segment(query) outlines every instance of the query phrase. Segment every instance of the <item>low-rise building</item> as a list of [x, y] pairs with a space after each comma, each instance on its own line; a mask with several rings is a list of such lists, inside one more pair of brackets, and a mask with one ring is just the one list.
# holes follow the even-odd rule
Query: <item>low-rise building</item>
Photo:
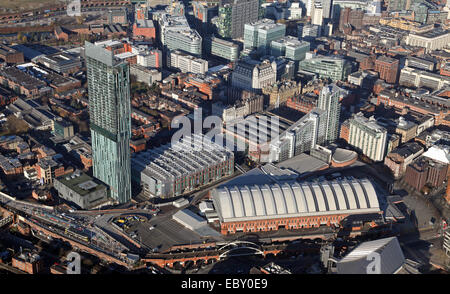
[[309, 95], [303, 95], [301, 96], [293, 97], [288, 99], [286, 102], [286, 107], [296, 110], [303, 113], [309, 113], [313, 108], [317, 106], [318, 98], [317, 96]]
[[29, 274], [36, 274], [42, 272], [43, 268], [43, 260], [42, 260], [40, 255], [34, 252], [24, 251], [23, 253], [22, 251], [12, 257], [12, 266], [16, 268]]
[[98, 180], [78, 171], [72, 173], [55, 179], [54, 182], [54, 187], [58, 192], [58, 196], [63, 199], [77, 205], [82, 209], [91, 209], [100, 205], [108, 201], [108, 190], [107, 186]]
[[0, 45], [0, 59], [3, 59], [6, 63], [11, 64], [19, 64], [24, 62], [24, 54], [21, 52], [8, 46], [1, 44]]
[[152, 20], [144, 19], [136, 19], [136, 21], [133, 25], [133, 38], [142, 38], [148, 40], [154, 40], [156, 37], [156, 30], [154, 24]]
[[186, 54], [178, 50], [170, 51], [170, 62], [167, 63], [173, 68], [181, 70], [181, 72], [186, 73], [205, 74], [208, 70], [208, 61], [203, 59], [198, 58], [188, 54]]
[[209, 50], [208, 51], [211, 55], [219, 57], [232, 62], [238, 60], [240, 50], [239, 45], [230, 41], [224, 40], [216, 37], [212, 37], [206, 40], [207, 44], [206, 45]]
[[20, 161], [16, 158], [6, 157], [2, 155], [0, 155], [0, 169], [3, 174], [5, 178], [9, 180], [14, 179], [23, 174], [23, 167]]
[[157, 49], [150, 49], [152, 50], [147, 50], [140, 52], [137, 56], [137, 64], [138, 64], [145, 67], [157, 68], [161, 68], [162, 66], [162, 54], [161, 50]]
[[52, 91], [51, 90], [50, 87], [48, 87], [46, 83], [22, 71], [15, 67], [7, 67], [0, 70], [0, 84], [9, 88], [13, 90], [19, 94], [29, 97], [36, 97]]
[[46, 157], [39, 160], [39, 162], [35, 164], [34, 168], [36, 169], [37, 173], [37, 178], [44, 184], [49, 184], [53, 183], [54, 179], [68, 173], [69, 172], [73, 171], [72, 166], [66, 169], [64, 165], [60, 162], [50, 157]]
[[405, 65], [406, 67], [410, 67], [428, 71], [433, 72], [436, 68], [437, 62], [434, 58], [430, 57], [421, 57], [409, 56], [406, 58]]
[[63, 138], [69, 138], [73, 136], [74, 136], [74, 131], [73, 124], [61, 118], [60, 119], [56, 119], [54, 122], [54, 134]]
[[401, 69], [400, 75], [399, 84], [408, 87], [418, 88], [425, 87], [434, 90], [439, 90], [445, 87], [450, 86], [450, 76], [441, 75], [434, 73], [409, 67], [405, 67]]
[[132, 164], [132, 179], [143, 187], [143, 191], [151, 197], [164, 198], [170, 198], [184, 194], [206, 184], [213, 182], [230, 175], [234, 173], [234, 154], [230, 151], [222, 146], [209, 140], [202, 135], [195, 134], [191, 137], [180, 141], [173, 145], [169, 144], [134, 154], [131, 160]]
[[268, 86], [262, 89], [263, 94], [269, 96], [269, 105], [277, 107], [281, 105], [281, 104], [285, 104], [287, 100], [296, 96], [300, 94], [301, 88], [301, 84], [294, 81], [284, 81], [276, 84]]
[[56, 117], [53, 113], [52, 115], [50, 108], [41, 104], [36, 100], [26, 100], [18, 98], [15, 102], [7, 106], [7, 109], [12, 112], [15, 116], [24, 120], [28, 124], [30, 128], [38, 130], [53, 130], [54, 125], [54, 121]]
[[232, 74], [232, 79], [231, 83], [233, 87], [253, 91], [261, 91], [264, 87], [272, 85], [276, 82], [277, 74], [277, 66], [275, 62], [271, 62], [268, 60], [261, 62], [250, 60], [242, 60], [244, 61], [239, 61], [237, 65]]
[[[276, 231], [283, 227], [287, 230], [307, 228], [316, 228], [322, 226], [339, 226], [349, 216], [365, 215], [361, 219], [361, 226], [378, 218], [381, 211], [376, 192], [372, 183], [366, 179], [359, 180], [355, 179], [344, 179], [340, 180], [315, 182], [286, 182], [279, 184], [251, 184], [239, 186], [235, 185], [222, 186], [211, 191], [211, 196], [219, 218], [221, 233], [225, 235], [241, 232]], [[253, 205], [245, 205], [247, 201]]]
[[404, 117], [400, 117], [397, 122], [397, 127], [396, 125], [395, 133], [399, 134], [401, 137], [401, 144], [405, 143], [411, 140], [416, 137], [417, 129], [417, 124], [414, 123], [405, 119]]
[[447, 228], [444, 232], [444, 237], [443, 248], [447, 256], [450, 257], [450, 228]]
[[226, 123], [237, 119], [241, 119], [251, 114], [262, 111], [263, 107], [264, 99], [262, 95], [253, 95], [237, 100], [233, 105], [226, 106], [219, 102], [212, 104], [212, 113], [221, 117], [224, 123]]
[[130, 66], [130, 75], [131, 75], [135, 76], [137, 81], [140, 82], [144, 83], [150, 86], [154, 83], [158, 81], [161, 81], [162, 77], [162, 76], [161, 72], [155, 69], [149, 69], [145, 67], [138, 64], [133, 64], [131, 65]]
[[365, 70], [363, 71], [358, 71], [353, 73], [349, 75], [347, 79], [349, 83], [359, 86], [365, 89], [372, 90], [376, 80], [378, 79], [378, 73], [373, 71]]
[[425, 48], [428, 51], [440, 50], [447, 46], [450, 42], [450, 31], [441, 28], [437, 28], [439, 29], [435, 29], [422, 33], [415, 33], [411, 32], [406, 38], [406, 44], [410, 46], [416, 46]]
[[48, 68], [57, 72], [61, 74], [68, 74], [77, 72], [82, 66], [81, 60], [67, 53], [56, 53], [44, 56], [38, 58], [36, 61]]
[[399, 60], [386, 56], [381, 56], [376, 59], [375, 64], [375, 68], [374, 70], [379, 73], [381, 79], [385, 80], [388, 83], [394, 84], [396, 83], [398, 78]]
[[92, 161], [92, 150], [91, 145], [84, 141], [79, 137], [75, 135], [71, 138], [69, 142], [65, 143], [63, 146], [67, 153], [74, 157], [76, 160], [84, 166], [84, 170], [87, 170], [91, 168], [93, 164]]
[[441, 186], [447, 178], [448, 170], [448, 164], [443, 163], [441, 162], [425, 156], [421, 156], [412, 163], [407, 166], [404, 179], [407, 184], [412, 187], [420, 191], [427, 185], [432, 188]]
[[410, 142], [412, 143], [407, 143], [402, 146], [395, 149], [388, 153], [386, 157], [384, 162], [387, 167], [391, 170], [394, 177], [398, 178], [402, 177], [405, 172], [408, 165], [416, 158], [424, 152], [424, 149], [419, 144], [415, 142]]
[[316, 74], [320, 78], [329, 78], [334, 81], [341, 80], [345, 80], [352, 70], [351, 63], [347, 60], [343, 58], [336, 56], [314, 56], [314, 57], [300, 61], [299, 66], [299, 71], [302, 71]]
[[271, 42], [271, 56], [282, 56], [286, 58], [297, 62], [302, 60], [306, 58], [306, 54], [310, 49], [310, 43], [305, 41], [301, 41], [294, 37], [290, 36], [286, 36], [282, 38]]
[[166, 13], [161, 15], [159, 19], [160, 30], [160, 38], [161, 42], [167, 49], [172, 50], [182, 50], [192, 55], [200, 57], [202, 54], [202, 38], [199, 33], [195, 30], [191, 29], [187, 20], [184, 15], [171, 15]]

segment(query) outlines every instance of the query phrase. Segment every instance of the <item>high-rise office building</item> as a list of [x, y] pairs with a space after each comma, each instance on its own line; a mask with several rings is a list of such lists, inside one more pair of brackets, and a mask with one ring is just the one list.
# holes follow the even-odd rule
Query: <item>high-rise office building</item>
[[339, 87], [334, 84], [330, 84], [322, 88], [321, 93], [320, 91], [317, 107], [324, 110], [327, 112], [326, 132], [325, 141], [328, 144], [334, 142], [338, 138], [339, 134], [340, 105], [340, 98], [347, 95], [347, 91]]
[[167, 14], [163, 14], [159, 20], [160, 28], [160, 36], [161, 42], [163, 46], [170, 50], [182, 50], [190, 54], [200, 57], [202, 54], [202, 38], [199, 33], [195, 30], [190, 28], [189, 24], [185, 16], [174, 16]]
[[231, 41], [229, 41], [212, 36], [205, 38], [205, 44], [204, 44], [207, 49], [207, 53], [211, 55], [219, 57], [225, 59], [229, 61], [235, 61], [239, 58], [239, 54], [240, 50], [239, 45]]
[[300, 0], [300, 3], [301, 1], [306, 11], [306, 16], [311, 16], [312, 10], [313, 10], [312, 6], [314, 5], [314, 0]]
[[323, 18], [326, 19], [330, 19], [332, 10], [332, 0], [321, 0], [321, 2], [323, 10]]
[[226, 4], [224, 5], [219, 7], [218, 10], [218, 15], [216, 18], [212, 19], [212, 21], [216, 26], [218, 35], [223, 38], [227, 38], [228, 39], [232, 37], [232, 24], [231, 26], [232, 18], [232, 8], [231, 4]]
[[312, 42], [317, 38], [321, 36], [321, 26], [317, 25], [309, 24], [299, 23], [297, 29], [298, 27], [297, 35], [299, 39], [305, 40], [309, 42]]
[[323, 22], [323, 10], [322, 3], [320, 2], [316, 2], [312, 7], [313, 10], [311, 16], [311, 22], [313, 25], [317, 25], [322, 26]]
[[298, 61], [305, 59], [306, 54], [310, 49], [310, 43], [305, 41], [301, 41], [294, 37], [290, 36], [286, 36], [282, 38], [271, 42], [271, 55], [278, 57], [278, 56], [282, 56], [286, 58], [297, 62]]
[[258, 53], [264, 55], [269, 53], [270, 45], [272, 41], [278, 40], [284, 37], [286, 32], [286, 25], [276, 23], [272, 20], [268, 19], [263, 19], [256, 22], [250, 23], [245, 24], [244, 29], [244, 49], [257, 49]]
[[244, 34], [244, 24], [257, 21], [259, 17], [260, 4], [260, 0], [234, 0], [219, 7], [218, 17], [216, 21], [216, 24], [218, 28], [218, 33], [221, 37], [226, 38], [230, 38], [235, 39], [242, 38]]
[[267, 158], [262, 159], [262, 161], [271, 162], [280, 162], [288, 159], [300, 154], [311, 150], [317, 145], [324, 144], [326, 133], [326, 121], [327, 115], [326, 111], [318, 108], [315, 108], [304, 116], [276, 138], [269, 143], [269, 154]]
[[322, 56], [318, 55], [311, 58], [302, 60], [299, 64], [299, 71], [310, 72], [315, 74], [321, 78], [329, 78], [334, 81], [339, 80], [345, 80], [352, 70], [352, 66], [350, 62], [343, 58], [336, 56]]
[[86, 42], [85, 49], [87, 68], [91, 137], [92, 135], [93, 176], [110, 186], [110, 196], [120, 203], [128, 202], [131, 198], [131, 173], [129, 140], [131, 135], [130, 85], [129, 68], [128, 63], [119, 60], [114, 57], [114, 53], [101, 46]]
[[214, 29], [211, 21], [214, 17], [218, 15], [218, 2], [220, 1], [215, 2], [209, 1], [191, 1], [193, 15], [192, 22], [195, 29], [203, 33], [213, 33]]

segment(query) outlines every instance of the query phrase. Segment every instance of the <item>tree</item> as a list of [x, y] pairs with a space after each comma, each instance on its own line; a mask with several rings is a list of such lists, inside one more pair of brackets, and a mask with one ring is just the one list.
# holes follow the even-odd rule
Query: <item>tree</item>
[[77, 24], [83, 24], [84, 20], [84, 17], [82, 16], [77, 16], [76, 19]]
[[28, 124], [23, 120], [18, 118], [13, 115], [9, 115], [11, 116], [8, 116], [6, 124], [7, 125], [8, 133], [12, 135], [15, 134], [19, 134], [28, 132], [29, 128]]

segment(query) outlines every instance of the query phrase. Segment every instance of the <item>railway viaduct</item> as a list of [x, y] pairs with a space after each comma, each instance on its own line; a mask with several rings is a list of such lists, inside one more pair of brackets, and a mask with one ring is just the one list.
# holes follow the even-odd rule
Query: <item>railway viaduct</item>
[[25, 217], [18, 216], [18, 220], [23, 223], [27, 224], [32, 229], [38, 232], [42, 232], [42, 233], [55, 239], [60, 239], [64, 241], [69, 243], [72, 247], [72, 248], [80, 250], [96, 256], [101, 259], [127, 267], [130, 265], [116, 257], [115, 257], [98, 250], [92, 248], [82, 243], [69, 238], [65, 236], [61, 235], [42, 227], [35, 223], [26, 219]]
[[[33, 13], [33, 15], [39, 14], [40, 15], [44, 15], [48, 9], [51, 12], [58, 12], [67, 10], [67, 5], [58, 5], [50, 7], [45, 7], [33, 10], [29, 10], [17, 13], [13, 13], [3, 14], [0, 15], [0, 21], [4, 21], [17, 20], [21, 19], [22, 17], [31, 16], [28, 14]], [[108, 7], [118, 7], [125, 6], [131, 4], [131, 1], [127, 0], [102, 0], [98, 1], [94, 0], [81, 0], [81, 9], [86, 8], [94, 8], [99, 7], [97, 8]]]
[[259, 255], [264, 258], [270, 255], [276, 256], [282, 253], [298, 254], [303, 253], [319, 252], [321, 246], [314, 244], [283, 244], [261, 245], [252, 242], [244, 241], [233, 241], [222, 246], [211, 249], [195, 250], [187, 252], [172, 252], [157, 254], [149, 254], [144, 258], [142, 260], [147, 263], [152, 263], [162, 268], [167, 267], [173, 268], [176, 264], [183, 266], [190, 262], [197, 264], [204, 263], [208, 264], [214, 262], [219, 261], [228, 257], [236, 256], [255, 255]]

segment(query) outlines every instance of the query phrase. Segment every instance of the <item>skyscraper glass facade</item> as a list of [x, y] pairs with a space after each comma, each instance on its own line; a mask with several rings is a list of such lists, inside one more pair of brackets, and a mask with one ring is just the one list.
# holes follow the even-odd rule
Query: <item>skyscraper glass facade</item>
[[340, 88], [333, 84], [323, 87], [320, 93], [317, 107], [327, 112], [326, 134], [325, 139], [325, 143], [328, 144], [334, 142], [338, 137], [339, 131], [340, 107], [340, 97], [346, 94], [346, 91]]
[[129, 78], [129, 67], [127, 63], [115, 60], [113, 53], [99, 46], [86, 42], [85, 50], [86, 54], [90, 117], [90, 124], [92, 140], [93, 164], [93, 176], [110, 186], [110, 196], [120, 203], [128, 202], [131, 198], [131, 173], [129, 140], [131, 135], [130, 85]]

